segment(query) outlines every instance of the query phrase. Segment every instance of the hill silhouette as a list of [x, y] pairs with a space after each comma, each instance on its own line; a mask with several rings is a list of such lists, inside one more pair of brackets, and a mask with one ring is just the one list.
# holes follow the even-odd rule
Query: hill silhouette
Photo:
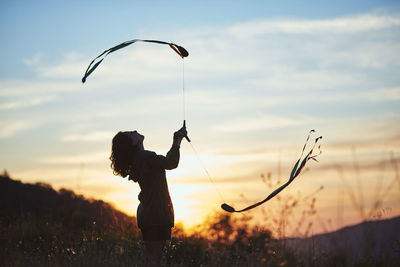
[[133, 262], [140, 263], [143, 249], [140, 241], [140, 234], [136, 224], [136, 218], [127, 215], [115, 209], [109, 204], [100, 200], [88, 199], [67, 189], [54, 190], [50, 185], [42, 183], [28, 184], [12, 179], [7, 175], [0, 175], [0, 266], [128, 266]]
[[12, 179], [6, 175], [0, 175], [0, 217], [3, 223], [8, 223], [20, 219], [37, 220], [57, 222], [67, 225], [72, 225], [75, 227], [84, 227], [90, 225], [96, 224], [102, 227], [119, 227], [129, 225], [136, 228], [136, 218], [128, 216], [112, 207], [110, 204], [101, 200], [87, 199], [84, 196], [75, 194], [73, 191], [65, 189], [55, 190], [48, 184], [43, 183], [27, 184]]
[[388, 219], [372, 221], [367, 221], [354, 225], [345, 227], [333, 232], [315, 235], [307, 238], [295, 238], [287, 239], [287, 245], [297, 251], [297, 254], [303, 254], [311, 253], [316, 256], [326, 255], [334, 253], [343, 255], [350, 260], [359, 260], [367, 257], [378, 258], [383, 256], [395, 260], [400, 260], [400, 216]]

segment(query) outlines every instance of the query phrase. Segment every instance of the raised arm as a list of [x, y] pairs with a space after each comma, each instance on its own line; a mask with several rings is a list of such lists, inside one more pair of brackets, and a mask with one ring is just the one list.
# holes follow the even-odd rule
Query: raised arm
[[179, 164], [180, 154], [179, 150], [182, 139], [186, 136], [187, 136], [187, 132], [185, 127], [182, 127], [182, 128], [174, 133], [172, 146], [166, 155], [167, 156], [157, 155], [155, 154], [153, 158], [151, 160], [151, 165], [161, 168], [169, 170], [177, 168], [178, 164]]

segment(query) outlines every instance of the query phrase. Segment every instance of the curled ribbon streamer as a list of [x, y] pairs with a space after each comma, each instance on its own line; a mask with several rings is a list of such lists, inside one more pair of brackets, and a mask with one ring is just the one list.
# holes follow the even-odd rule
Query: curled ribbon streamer
[[310, 138], [311, 133], [315, 132], [315, 130], [311, 130], [307, 138], [302, 150], [300, 157], [296, 163], [295, 164], [291, 172], [289, 180], [284, 184], [275, 190], [263, 200], [247, 207], [240, 210], [236, 210], [231, 206], [225, 203], [222, 204], [221, 207], [224, 210], [228, 212], [243, 212], [254, 208], [261, 205], [274, 197], [290, 184], [300, 173], [306, 164], [308, 160], [312, 159], [316, 161], [316, 157], [322, 153], [321, 148], [320, 150], [320, 145], [318, 146], [319, 152], [319, 153], [315, 155], [311, 155], [317, 143], [321, 138], [322, 140], [322, 136], [319, 137], [315, 139], [313, 147], [311, 149], [304, 158], [305, 159], [301, 160], [302, 157], [307, 144]]
[[[108, 49], [103, 52], [98, 56], [92, 60], [85, 72], [84, 76], [82, 79], [82, 83], [86, 83], [85, 82], [87, 78], [100, 64], [105, 58], [107, 55], [120, 49], [137, 42], [145, 42], [161, 44], [169, 45], [181, 58], [187, 57], [189, 54], [187, 50], [181, 46], [180, 46], [176, 44], [157, 40], [148, 40], [134, 39], [122, 43], [118, 45]], [[95, 61], [98, 60], [97, 62]]]

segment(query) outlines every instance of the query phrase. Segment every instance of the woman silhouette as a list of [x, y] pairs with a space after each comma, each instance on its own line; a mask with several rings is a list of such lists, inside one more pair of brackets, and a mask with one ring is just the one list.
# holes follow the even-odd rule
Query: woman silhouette
[[140, 203], [137, 209], [137, 224], [141, 231], [146, 250], [145, 257], [145, 266], [160, 266], [163, 249], [167, 240], [171, 240], [171, 229], [174, 225], [174, 211], [168, 189], [165, 170], [170, 170], [178, 167], [180, 155], [179, 150], [182, 139], [188, 135], [185, 126], [174, 133], [172, 146], [166, 156], [159, 155], [150, 151], [144, 150], [143, 144], [144, 136], [135, 131], [127, 132], [118, 132], [112, 140], [111, 165], [114, 174], [124, 177], [129, 176], [128, 180], [132, 180], [139, 183], [141, 191], [138, 197]]

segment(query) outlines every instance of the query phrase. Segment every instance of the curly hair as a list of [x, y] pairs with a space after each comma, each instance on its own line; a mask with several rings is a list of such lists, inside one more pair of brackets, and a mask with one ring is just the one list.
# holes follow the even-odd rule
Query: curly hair
[[118, 132], [114, 137], [112, 141], [112, 149], [110, 158], [111, 162], [111, 167], [113, 171], [114, 175], [118, 175], [124, 177], [128, 176], [130, 174], [133, 161], [133, 156], [136, 149], [137, 151], [137, 147], [132, 145], [132, 139], [126, 133], [122, 132]]

